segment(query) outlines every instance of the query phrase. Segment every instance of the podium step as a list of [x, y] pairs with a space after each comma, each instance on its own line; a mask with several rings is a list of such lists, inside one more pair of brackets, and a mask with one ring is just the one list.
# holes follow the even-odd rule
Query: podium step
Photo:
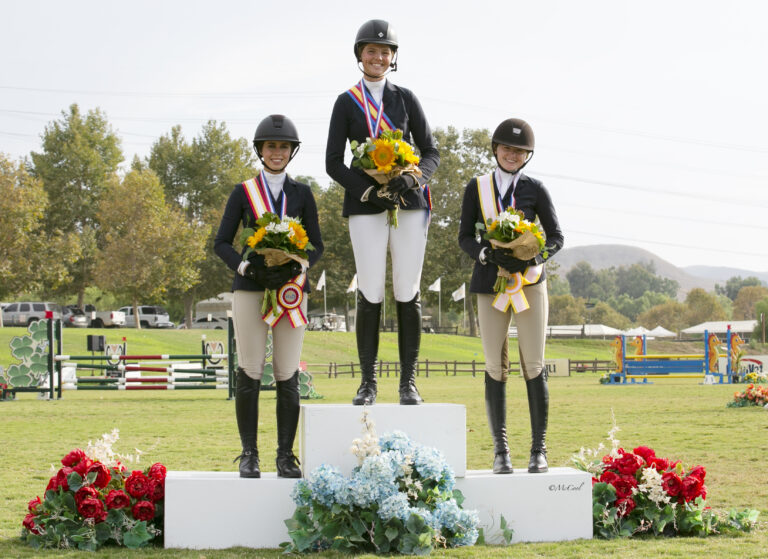
[[[289, 539], [284, 521], [292, 516], [295, 509], [290, 494], [296, 480], [277, 478], [275, 473], [263, 473], [261, 479], [242, 479], [237, 472], [193, 472], [169, 471], [166, 478], [165, 515], [165, 548], [222, 549], [237, 546], [253, 548], [275, 548]], [[547, 474], [529, 474], [524, 471], [508, 475], [495, 475], [489, 470], [467, 471], [465, 478], [457, 478], [457, 487], [465, 496], [464, 508], [478, 510], [487, 543], [501, 543], [500, 518], [504, 516], [509, 527], [514, 530], [513, 541], [543, 542], [592, 538], [591, 507], [591, 483], [589, 474], [570, 468], [551, 468]]]
[[[466, 410], [464, 405], [437, 403], [407, 406], [392, 404], [378, 404], [366, 407], [373, 422], [378, 436], [397, 430], [403, 431], [415, 442], [439, 449], [453, 469], [456, 477], [464, 477], [466, 470]], [[302, 471], [309, 472], [324, 463], [336, 466], [346, 475], [357, 465], [357, 459], [350, 451], [352, 441], [363, 436], [361, 419], [364, 406], [330, 404], [308, 405], [302, 403], [299, 427], [299, 443]]]
[[569, 467], [549, 468], [548, 473], [528, 474], [526, 465], [512, 474], [496, 475], [490, 470], [469, 470], [464, 478], [456, 478], [456, 486], [465, 496], [463, 508], [477, 510], [484, 530], [486, 543], [493, 544], [504, 543], [500, 527], [501, 515], [506, 520], [507, 526], [513, 530], [512, 542], [546, 542], [592, 538], [592, 486], [590, 474]]

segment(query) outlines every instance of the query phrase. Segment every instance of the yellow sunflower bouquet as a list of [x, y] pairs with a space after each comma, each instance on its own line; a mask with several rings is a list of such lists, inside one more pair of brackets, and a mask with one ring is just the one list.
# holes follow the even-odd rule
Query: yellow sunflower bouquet
[[[308, 268], [307, 251], [314, 250], [314, 246], [310, 242], [306, 231], [299, 220], [285, 215], [282, 219], [272, 212], [265, 212], [256, 222], [256, 226], [244, 228], [241, 234], [241, 242], [247, 247], [243, 255], [243, 260], [247, 260], [252, 253], [264, 255], [265, 264], [270, 267], [283, 265], [293, 259]], [[266, 288], [262, 308], [262, 313], [266, 313], [270, 301], [273, 311], [277, 311], [276, 292]]]
[[[485, 232], [482, 237], [490, 241], [492, 247], [511, 250], [514, 257], [523, 260], [530, 260], [541, 253], [546, 258], [548, 254], [545, 249], [545, 236], [536, 223], [526, 220], [523, 212], [510, 207], [493, 219], [488, 219], [486, 223], [475, 223], [476, 230]], [[498, 293], [506, 291], [507, 281], [513, 276], [507, 270], [500, 267], [494, 289]]]
[[[363, 143], [353, 140], [350, 144], [353, 155], [352, 166], [362, 169], [382, 186], [377, 189], [375, 195], [390, 199], [398, 205], [405, 204], [404, 200], [393, 193], [389, 192], [385, 185], [392, 179], [402, 174], [411, 174], [415, 178], [421, 176], [421, 171], [418, 167], [419, 157], [415, 154], [412, 146], [403, 140], [403, 133], [400, 129], [392, 131], [383, 131], [377, 139], [368, 138]], [[390, 212], [389, 219], [393, 226], [397, 228], [397, 208]]]

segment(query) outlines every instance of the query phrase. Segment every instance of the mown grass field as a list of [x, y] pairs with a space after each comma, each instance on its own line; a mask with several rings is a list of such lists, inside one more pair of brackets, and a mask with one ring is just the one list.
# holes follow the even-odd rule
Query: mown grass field
[[[612, 425], [612, 414], [621, 429], [617, 436], [626, 447], [650, 445], [658, 454], [707, 467], [708, 503], [717, 510], [748, 507], [762, 510], [762, 523], [755, 532], [735, 537], [585, 541], [542, 544], [518, 544], [509, 548], [477, 547], [435, 553], [439, 557], [600, 557], [620, 555], [624, 558], [673, 557], [765, 558], [768, 547], [768, 467], [768, 411], [758, 408], [726, 409], [735, 386], [703, 386], [692, 380], [667, 379], [648, 386], [599, 386], [596, 375], [580, 374], [570, 378], [552, 378], [549, 447], [550, 465], [568, 465], [570, 456], [582, 446], [597, 447]], [[122, 435], [116, 449], [130, 455], [136, 447], [144, 452], [142, 463], [161, 461], [173, 470], [231, 470], [239, 448], [233, 405], [221, 391], [118, 392], [65, 392], [62, 401], [39, 401], [34, 394], [21, 394], [15, 402], [0, 402], [0, 557], [81, 557], [84, 552], [36, 551], [20, 543], [18, 536], [27, 501], [42, 493], [49, 476], [63, 454], [117, 427]], [[482, 377], [432, 375], [419, 379], [418, 385], [427, 402], [458, 402], [467, 406], [468, 469], [489, 468], [491, 461], [491, 443], [485, 418]], [[201, 331], [164, 331], [106, 330], [107, 341], [114, 344], [127, 335], [130, 353], [198, 352]], [[527, 460], [529, 425], [524, 382], [514, 377], [508, 387], [509, 412], [508, 423], [514, 466], [522, 468]], [[314, 363], [355, 360], [353, 334], [308, 332], [302, 359]], [[479, 339], [431, 334], [424, 337], [422, 357], [432, 360], [482, 360]], [[280, 557], [280, 551], [239, 549], [218, 551], [146, 550], [102, 550], [98, 556], [138, 558], [149, 557], [218, 558], [231, 557]], [[608, 359], [608, 341], [574, 340], [548, 343], [548, 357]], [[264, 470], [274, 470], [275, 445], [274, 392], [265, 392], [259, 444]], [[315, 377], [315, 386], [324, 399], [317, 402], [347, 403], [355, 391], [358, 379]], [[85, 335], [92, 330], [64, 330], [65, 353], [85, 354]], [[23, 329], [0, 329], [0, 364], [6, 366], [13, 362], [7, 349], [9, 336], [23, 334]], [[397, 378], [381, 379], [379, 402], [397, 402]], [[384, 334], [381, 359], [396, 359], [396, 334]], [[218, 339], [218, 332], [208, 331], [208, 339]]]

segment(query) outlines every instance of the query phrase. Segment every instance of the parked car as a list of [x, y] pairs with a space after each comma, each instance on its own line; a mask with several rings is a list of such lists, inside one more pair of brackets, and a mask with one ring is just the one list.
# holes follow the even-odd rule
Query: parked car
[[[174, 328], [174, 323], [170, 319], [167, 311], [162, 306], [149, 306], [143, 305], [138, 307], [139, 315], [139, 324], [144, 328]], [[135, 327], [136, 323], [134, 314], [134, 310], [132, 306], [126, 306], [118, 309], [125, 314], [125, 327]]]
[[126, 325], [126, 314], [122, 311], [97, 311], [93, 305], [87, 304], [85, 306], [85, 314], [89, 321], [88, 326], [94, 328], [99, 328], [120, 327]]
[[[192, 321], [191, 328], [200, 329], [210, 329], [223, 330], [228, 328], [228, 322], [227, 318], [223, 317], [211, 316], [210, 319], [206, 316], [204, 317], [198, 317]], [[178, 327], [179, 329], [183, 329], [187, 328], [186, 322], [184, 319]]]
[[81, 327], [83, 328], [88, 326], [88, 320], [83, 310], [75, 305], [69, 305], [62, 308], [62, 322], [65, 327]]
[[60, 305], [52, 302], [17, 302], [8, 304], [2, 309], [3, 323], [6, 326], [27, 326], [33, 322], [46, 318], [46, 313], [51, 311], [53, 319], [60, 319], [62, 315]]

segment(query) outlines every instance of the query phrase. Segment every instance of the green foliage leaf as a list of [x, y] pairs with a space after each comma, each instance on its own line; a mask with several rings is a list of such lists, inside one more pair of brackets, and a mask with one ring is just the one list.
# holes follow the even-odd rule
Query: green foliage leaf
[[142, 547], [152, 540], [154, 536], [148, 532], [146, 521], [140, 521], [130, 530], [124, 533], [123, 541], [125, 546], [133, 549]]
[[67, 482], [69, 487], [71, 491], [76, 492], [84, 485], [83, 480], [79, 473], [75, 472], [71, 472], [67, 477]]

